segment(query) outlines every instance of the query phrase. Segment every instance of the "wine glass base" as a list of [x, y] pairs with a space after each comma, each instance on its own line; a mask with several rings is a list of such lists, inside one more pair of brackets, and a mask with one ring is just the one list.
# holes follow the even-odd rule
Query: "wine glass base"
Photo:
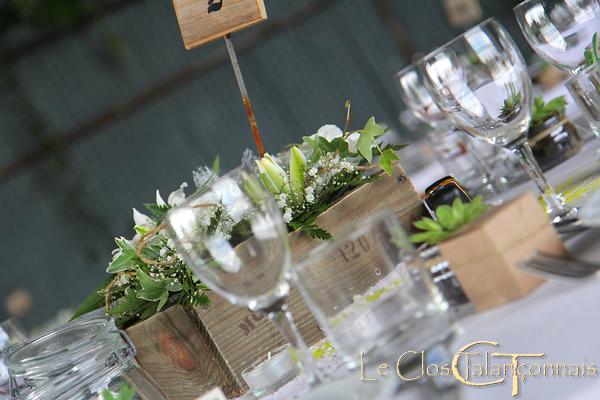
[[579, 222], [579, 208], [573, 207], [568, 209], [564, 212], [559, 215], [551, 216], [551, 221], [553, 225], [557, 228], [563, 227], [572, 224]]

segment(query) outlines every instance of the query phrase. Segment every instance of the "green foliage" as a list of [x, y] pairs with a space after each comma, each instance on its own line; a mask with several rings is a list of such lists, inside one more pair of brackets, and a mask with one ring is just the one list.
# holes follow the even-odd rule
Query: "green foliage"
[[308, 209], [296, 215], [288, 225], [293, 230], [298, 230], [306, 233], [315, 239], [327, 240], [331, 238], [331, 234], [316, 224], [317, 217], [330, 208], [333, 204], [347, 193], [360, 186], [378, 179], [380, 175], [373, 175], [366, 177], [362, 176], [358, 171], [353, 173], [341, 173], [336, 178], [336, 182], [329, 185], [319, 196], [316, 202]]
[[564, 113], [566, 105], [566, 100], [564, 96], [560, 96], [551, 100], [547, 103], [545, 103], [543, 97], [535, 97], [532, 109], [531, 126], [536, 126], [543, 123], [547, 120], [553, 117]]
[[508, 94], [501, 109], [500, 118], [509, 119], [520, 107], [522, 99], [522, 93], [517, 91], [513, 83], [508, 84], [506, 89]]
[[482, 196], [478, 196], [470, 202], [465, 204], [458, 198], [454, 200], [452, 206], [442, 205], [435, 210], [437, 222], [430, 218], [424, 218], [414, 224], [417, 228], [424, 231], [410, 236], [410, 240], [415, 243], [426, 243], [430, 245], [435, 245], [445, 240], [462, 227], [478, 218], [488, 210], [489, 206], [483, 202]]
[[393, 166], [392, 162], [395, 160], [399, 160], [399, 158], [393, 149], [389, 148], [387, 149], [382, 151], [379, 164], [386, 173], [391, 176], [392, 174], [392, 170]]
[[212, 163], [212, 167], [211, 168], [215, 175], [219, 175], [220, 173], [221, 167], [220, 160], [220, 156], [218, 155], [217, 154]]
[[102, 393], [103, 400], [133, 400], [135, 395], [135, 391], [132, 387], [127, 384], [122, 384], [119, 388], [118, 393], [114, 394], [109, 391], [111, 390], [105, 389]]
[[377, 138], [383, 135], [386, 131], [381, 125], [377, 124], [374, 117], [371, 117], [367, 122], [363, 128], [364, 129], [357, 131], [360, 135], [357, 145], [357, 149], [360, 154], [371, 164], [373, 156], [372, 147], [378, 147]]
[[598, 34], [594, 33], [592, 41], [591, 47], [585, 50], [584, 54], [586, 62], [586, 66], [592, 65], [596, 63], [600, 63], [600, 58], [599, 41]]

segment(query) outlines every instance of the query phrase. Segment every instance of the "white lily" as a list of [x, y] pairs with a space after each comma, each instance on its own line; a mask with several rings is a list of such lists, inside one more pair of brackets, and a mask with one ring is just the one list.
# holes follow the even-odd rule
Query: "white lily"
[[348, 143], [348, 147], [349, 151], [353, 153], [357, 153], [357, 146], [360, 135], [358, 132], [355, 132], [351, 134], [346, 138], [346, 142]]
[[286, 173], [267, 152], [262, 159], [256, 161], [259, 172], [260, 179], [268, 190], [273, 194], [277, 194], [282, 192], [284, 188]]
[[146, 215], [140, 212], [135, 208], [133, 208], [133, 217], [135, 225], [136, 226], [141, 227], [147, 229], [153, 229], [156, 225], [155, 221]]
[[167, 206], [167, 204], [162, 197], [158, 189], [156, 191], [156, 202], [157, 206], [163, 208]]
[[179, 189], [173, 192], [168, 196], [168, 201], [167, 199], [168, 204], [172, 207], [176, 207], [182, 204], [185, 200], [186, 196], [184, 190], [184, 189], [188, 187], [188, 183], [184, 182], [180, 185]]
[[321, 127], [313, 137], [316, 135], [316, 136], [320, 136], [325, 138], [326, 139], [331, 142], [333, 140], [338, 137], [344, 136], [343, 135], [343, 133], [341, 129], [335, 125], [331, 124], [329, 124]]
[[307, 168], [307, 159], [297, 146], [293, 146], [290, 151], [290, 192], [293, 202], [297, 205], [301, 204], [304, 198], [305, 175]]

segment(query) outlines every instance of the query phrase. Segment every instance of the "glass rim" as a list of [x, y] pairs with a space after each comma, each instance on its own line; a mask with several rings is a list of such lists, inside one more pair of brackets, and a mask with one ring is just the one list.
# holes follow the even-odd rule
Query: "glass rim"
[[335, 235], [330, 239], [310, 249], [303, 257], [303, 261], [297, 263], [292, 266], [292, 271], [302, 271], [310, 267], [314, 260], [322, 257], [322, 253], [329, 253], [334, 250], [339, 244], [348, 240], [348, 237], [355, 235], [362, 229], [376, 221], [382, 220], [387, 224], [391, 223], [395, 224], [401, 228], [398, 218], [391, 208], [386, 208], [370, 214], [344, 226], [341, 232]]
[[425, 56], [421, 57], [417, 60], [407, 65], [398, 71], [394, 74], [394, 79], [397, 80], [401, 76], [406, 75], [409, 71], [414, 70], [418, 71], [417, 72], [418, 74], [419, 70], [419, 65], [424, 62]]
[[535, 2], [539, 2], [541, 0], [525, 0], [513, 7], [513, 11], [519, 10], [526, 5], [528, 5]]
[[[261, 365], [268, 360], [268, 353], [261, 356], [254, 361], [249, 365], [240, 373], [243, 377], [249, 373], [253, 372]], [[292, 348], [291, 343], [286, 343], [270, 351], [271, 357], [274, 357], [287, 351]]]
[[569, 85], [569, 86], [573, 84], [573, 82], [579, 81], [581, 79], [585, 79], [585, 76], [593, 70], [596, 69], [600, 68], [600, 63], [593, 63], [593, 64], [585, 66], [579, 70], [576, 74], [571, 76], [565, 81], [565, 85]]
[[[4, 350], [5, 359], [9, 365], [15, 364], [26, 366], [31, 363], [38, 363], [41, 361], [54, 358], [61, 354], [69, 354], [77, 352], [90, 346], [94, 339], [98, 337], [111, 328], [111, 323], [112, 318], [106, 315], [77, 319], [48, 332], [43, 333], [24, 342], [10, 346]], [[43, 345], [45, 341], [58, 337], [75, 329], [86, 329], [90, 332], [72, 345], [62, 347], [50, 352], [21, 359], [16, 360], [19, 356], [20, 352], [30, 346], [34, 345]]]
[[496, 25], [504, 30], [506, 30], [495, 17], [490, 17], [485, 20], [474, 26], [469, 29], [456, 37], [448, 41], [425, 55], [421, 60], [423, 64], [427, 62], [446, 48], [455, 43], [463, 39], [467, 35], [484, 26], [492, 25]]

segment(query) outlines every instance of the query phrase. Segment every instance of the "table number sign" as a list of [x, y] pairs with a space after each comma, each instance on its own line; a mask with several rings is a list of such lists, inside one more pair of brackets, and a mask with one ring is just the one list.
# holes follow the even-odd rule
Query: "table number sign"
[[264, 0], [173, 0], [174, 6], [184, 42], [185, 47], [189, 50], [219, 38], [225, 38], [227, 49], [242, 99], [244, 109], [247, 115], [250, 128], [255, 143], [259, 158], [263, 157], [264, 147], [244, 80], [231, 37], [231, 33], [241, 30], [267, 19]]
[[186, 49], [192, 49], [217, 39], [221, 39], [228, 34], [242, 30], [267, 19], [264, 0], [173, 0], [176, 13], [181, 32]]

